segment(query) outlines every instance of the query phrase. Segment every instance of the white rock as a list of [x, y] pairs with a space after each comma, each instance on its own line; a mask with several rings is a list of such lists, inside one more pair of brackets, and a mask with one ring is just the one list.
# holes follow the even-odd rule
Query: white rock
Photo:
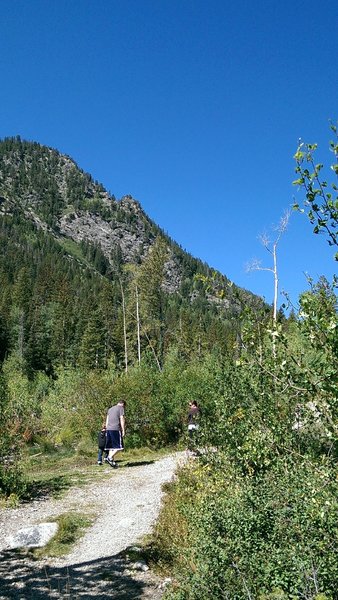
[[44, 547], [56, 533], [58, 529], [58, 524], [54, 522], [47, 522], [18, 530], [16, 534], [8, 537], [8, 544], [10, 549], [25, 547]]
[[147, 564], [143, 561], [140, 561], [133, 563], [131, 566], [133, 570], [145, 571], [149, 570], [149, 568]]

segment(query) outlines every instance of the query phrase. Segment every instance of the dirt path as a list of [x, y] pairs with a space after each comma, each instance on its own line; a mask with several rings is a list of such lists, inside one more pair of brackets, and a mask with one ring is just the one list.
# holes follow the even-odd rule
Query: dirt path
[[[125, 549], [136, 544], [145, 535], [150, 532], [159, 512], [162, 495], [162, 484], [171, 480], [179, 463], [184, 462], [184, 453], [176, 453], [155, 462], [113, 470], [109, 467], [102, 467], [102, 482], [79, 488], [71, 488], [61, 500], [51, 499], [33, 502], [15, 509], [0, 510], [0, 600], [38, 600], [48, 598], [68, 598], [72, 600], [95, 598], [99, 600], [109, 599], [128, 600], [151, 598], [157, 600], [162, 596], [161, 581], [143, 565], [132, 564], [125, 560]], [[32, 561], [9, 548], [9, 538], [23, 527], [53, 520], [56, 516], [69, 511], [87, 512], [96, 516], [94, 522], [70, 554], [61, 559], [52, 559], [41, 561]]]

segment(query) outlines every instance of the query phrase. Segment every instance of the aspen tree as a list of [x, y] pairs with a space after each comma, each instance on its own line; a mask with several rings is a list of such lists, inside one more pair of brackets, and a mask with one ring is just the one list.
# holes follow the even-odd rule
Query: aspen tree
[[266, 267], [261, 265], [261, 261], [255, 259], [247, 265], [247, 271], [251, 271], [255, 270], [262, 271], [268, 271], [272, 273], [274, 281], [273, 306], [273, 317], [272, 342], [273, 354], [275, 357], [276, 347], [275, 337], [277, 333], [277, 306], [278, 300], [279, 280], [277, 258], [277, 247], [282, 236], [286, 231], [290, 217], [290, 211], [286, 211], [276, 228], [276, 236], [272, 243], [267, 234], [260, 235], [259, 238], [265, 249], [269, 252], [272, 257], [272, 267]]

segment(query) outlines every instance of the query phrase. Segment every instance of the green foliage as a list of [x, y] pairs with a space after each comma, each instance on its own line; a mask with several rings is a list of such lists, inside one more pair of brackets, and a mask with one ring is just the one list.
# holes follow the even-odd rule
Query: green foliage
[[211, 598], [242, 600], [249, 598], [313, 598], [320, 591], [333, 598], [338, 574], [338, 566], [334, 550], [338, 532], [335, 515], [337, 510], [337, 485], [329, 459], [316, 466], [311, 459], [294, 455], [284, 458], [267, 471], [254, 478], [241, 475], [223, 452], [209, 456], [185, 470], [167, 498], [159, 523], [156, 528], [154, 546], [162, 560], [171, 565], [178, 580], [174, 589], [165, 597], [179, 599], [199, 600], [206, 592]]
[[[316, 163], [314, 155], [317, 149], [317, 144], [301, 143], [298, 147], [297, 151], [294, 157], [296, 161], [296, 172], [299, 176], [293, 183], [298, 186], [302, 187], [306, 193], [305, 209], [310, 222], [314, 227], [313, 232], [316, 234], [323, 233], [327, 236], [328, 242], [331, 246], [338, 246], [338, 197], [337, 192], [338, 190], [336, 182], [329, 185], [326, 180], [321, 178], [321, 172], [324, 164]], [[335, 141], [330, 141], [330, 150], [333, 154], [335, 161], [330, 168], [337, 177], [338, 173], [338, 144], [337, 127], [332, 123], [330, 127], [335, 137]], [[295, 203], [294, 208], [299, 209], [299, 205]], [[335, 260], [338, 260], [338, 251], [335, 255]]]
[[[322, 281], [301, 299], [303, 310], [300, 321], [293, 321], [287, 329], [277, 328], [273, 355], [270, 331], [265, 327], [256, 327], [254, 319], [247, 317], [241, 328], [241, 345], [239, 358], [214, 367], [206, 407], [207, 418], [200, 433], [200, 445], [211, 449], [181, 474], [166, 502], [155, 534], [154, 553], [158, 561], [176, 574], [176, 581], [165, 597], [172, 599], [198, 599], [205, 596], [238, 600], [249, 598], [313, 599], [321, 594], [331, 599], [335, 597], [335, 582], [338, 576], [338, 564], [334, 550], [337, 539], [337, 481], [335, 471], [337, 409], [336, 310], [336, 297], [327, 282]], [[175, 539], [174, 533], [176, 524], [180, 535]]]
[[316, 350], [326, 354], [328, 358], [334, 360], [338, 358], [338, 300], [335, 292], [337, 285], [336, 283], [331, 284], [322, 276], [316, 284], [310, 279], [311, 289], [300, 296], [300, 307], [301, 329], [310, 340]]
[[89, 447], [92, 439], [101, 426], [104, 415], [111, 402], [110, 396], [111, 388], [109, 381], [99, 373], [92, 371], [87, 372], [73, 369], [66, 370], [62, 369], [59, 373], [52, 390], [44, 400], [41, 407], [41, 422], [42, 430], [48, 434], [49, 439], [56, 444], [77, 445], [86, 437]]
[[85, 528], [90, 526], [94, 518], [86, 514], [76, 513], [65, 513], [57, 517], [58, 528], [57, 532], [53, 538], [48, 543], [45, 547], [33, 550], [33, 553], [36, 558], [40, 558], [48, 556], [53, 557], [60, 557], [70, 552], [71, 548], [78, 539], [84, 534]]
[[[219, 384], [216, 374], [221, 378], [221, 370], [214, 356], [206, 357], [204, 361], [196, 361], [184, 364], [178, 357], [172, 356], [161, 372], [144, 364], [138, 367], [130, 368], [127, 373], [120, 375], [115, 371], [59, 369], [57, 378], [40, 400], [40, 419], [36, 426], [41, 436], [47, 437], [52, 444], [61, 444], [78, 447], [82, 446], [87, 448], [96, 443], [96, 435], [105, 417], [107, 409], [121, 398], [127, 401], [126, 417], [127, 425], [126, 445], [130, 448], [140, 446], [158, 447], [177, 442], [185, 432], [188, 402], [192, 399], [196, 399], [202, 404], [205, 417], [212, 414], [215, 401], [219, 392]], [[37, 381], [34, 388], [37, 392]]]
[[8, 401], [9, 395], [6, 380], [0, 371], [0, 498], [6, 497], [17, 498], [25, 491], [25, 484], [18, 466], [18, 460], [20, 456], [20, 450], [13, 420], [8, 409]]
[[37, 373], [34, 380], [29, 379], [24, 369], [24, 365], [17, 355], [13, 354], [6, 359], [3, 365], [3, 374], [6, 382], [8, 393], [8, 400], [6, 406], [6, 418], [11, 424], [11, 430], [15, 433], [19, 448], [24, 442], [30, 442], [39, 431], [40, 426], [41, 408], [41, 404], [48, 393], [50, 385], [48, 377], [43, 373]]

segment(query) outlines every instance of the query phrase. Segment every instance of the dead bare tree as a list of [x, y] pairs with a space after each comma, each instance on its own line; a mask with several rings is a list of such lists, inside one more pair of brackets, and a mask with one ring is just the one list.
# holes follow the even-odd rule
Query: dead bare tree
[[277, 317], [278, 288], [279, 284], [277, 261], [277, 246], [288, 225], [290, 217], [290, 211], [288, 210], [280, 220], [279, 225], [274, 229], [277, 233], [275, 239], [272, 243], [267, 234], [262, 234], [258, 237], [265, 248], [272, 256], [272, 267], [266, 267], [261, 265], [261, 261], [254, 259], [247, 265], [246, 270], [251, 271], [257, 270], [264, 271], [268, 271], [273, 273], [274, 281], [273, 311], [273, 324], [276, 325]]

